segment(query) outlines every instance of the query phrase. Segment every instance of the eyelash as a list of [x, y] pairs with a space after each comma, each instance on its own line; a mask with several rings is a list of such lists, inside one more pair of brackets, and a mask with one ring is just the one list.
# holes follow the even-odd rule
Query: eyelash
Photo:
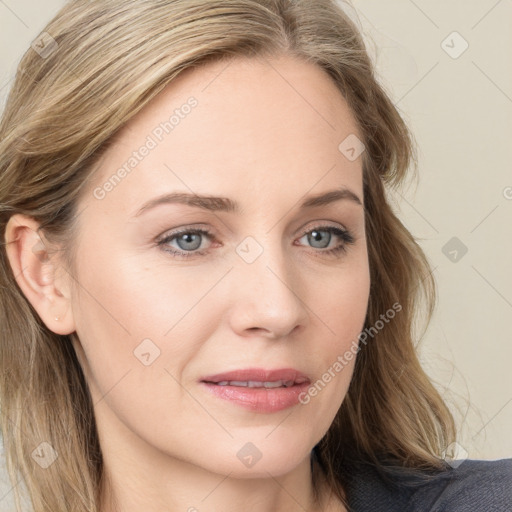
[[[210, 238], [213, 238], [212, 232], [203, 229], [193, 228], [191, 229], [185, 229], [174, 232], [157, 241], [157, 245], [164, 251], [171, 254], [174, 257], [184, 259], [195, 256], [204, 256], [209, 251], [178, 251], [164, 247], [170, 242], [182, 235], [187, 234], [195, 234], [204, 235]], [[343, 240], [342, 244], [328, 250], [317, 250], [321, 255], [336, 256], [342, 256], [347, 252], [348, 246], [355, 244], [355, 240], [350, 231], [331, 226], [317, 226], [302, 233], [300, 238], [314, 231], [325, 231], [338, 236]]]

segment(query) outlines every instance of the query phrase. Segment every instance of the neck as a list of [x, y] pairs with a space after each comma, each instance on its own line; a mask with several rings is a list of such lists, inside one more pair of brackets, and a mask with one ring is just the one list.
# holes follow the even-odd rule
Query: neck
[[[126, 480], [113, 476], [120, 474], [113, 469], [117, 465], [106, 466], [101, 484], [101, 501], [100, 512], [133, 512], [143, 510], [147, 512], [166, 510], [180, 510], [188, 512], [201, 512], [205, 510], [212, 512], [222, 512], [246, 509], [257, 512], [346, 512], [345, 508], [330, 488], [320, 467], [317, 462], [307, 459], [291, 474], [275, 477], [269, 474], [268, 478], [252, 479], [239, 479], [224, 475], [212, 474], [202, 469], [186, 464], [180, 464], [179, 471], [163, 475], [155, 481], [152, 473], [134, 471], [132, 475], [125, 474]], [[316, 488], [313, 485], [312, 466], [315, 473]], [[137, 468], [135, 463], [131, 468]]]

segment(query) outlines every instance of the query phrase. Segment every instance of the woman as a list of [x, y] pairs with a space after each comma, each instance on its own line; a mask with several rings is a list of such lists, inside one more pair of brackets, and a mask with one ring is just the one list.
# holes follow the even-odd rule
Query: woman
[[23, 58], [0, 125], [0, 219], [4, 242], [2, 254], [1, 383], [2, 425], [7, 463], [14, 484], [20, 471], [36, 512], [204, 510], [306, 511], [383, 510], [510, 510], [512, 461], [453, 463], [448, 457], [455, 444], [455, 426], [449, 411], [421, 368], [415, 353], [413, 324], [421, 306], [429, 318], [434, 305], [434, 283], [424, 253], [387, 204], [384, 187], [401, 183], [415, 154], [408, 129], [376, 80], [358, 30], [334, 1], [77, 0], [66, 5]]

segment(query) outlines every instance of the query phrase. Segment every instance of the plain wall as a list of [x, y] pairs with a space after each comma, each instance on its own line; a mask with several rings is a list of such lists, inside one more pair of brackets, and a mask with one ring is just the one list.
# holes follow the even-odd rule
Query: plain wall
[[[425, 368], [456, 414], [460, 432], [460, 457], [492, 459], [512, 457], [512, 284], [512, 30], [512, 2], [489, 0], [468, 1], [422, 0], [355, 0], [354, 5], [382, 82], [414, 133], [419, 149], [419, 183], [400, 194], [392, 193], [393, 203], [399, 216], [424, 249], [433, 267], [439, 293], [438, 309], [418, 349]], [[64, 2], [60, 0], [5, 0], [0, 3], [0, 109], [3, 104], [18, 62], [24, 52]], [[0, 472], [0, 510], [6, 510], [11, 488], [6, 476]]]

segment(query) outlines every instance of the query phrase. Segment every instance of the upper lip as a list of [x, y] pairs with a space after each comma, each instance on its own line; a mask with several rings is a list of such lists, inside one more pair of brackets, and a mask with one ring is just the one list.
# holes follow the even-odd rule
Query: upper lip
[[250, 368], [246, 369], [241, 369], [217, 374], [204, 377], [200, 381], [205, 382], [216, 383], [226, 381], [243, 381], [265, 382], [288, 381], [292, 381], [297, 384], [306, 382], [309, 383], [310, 379], [306, 375], [295, 369], [291, 368], [275, 369]]

